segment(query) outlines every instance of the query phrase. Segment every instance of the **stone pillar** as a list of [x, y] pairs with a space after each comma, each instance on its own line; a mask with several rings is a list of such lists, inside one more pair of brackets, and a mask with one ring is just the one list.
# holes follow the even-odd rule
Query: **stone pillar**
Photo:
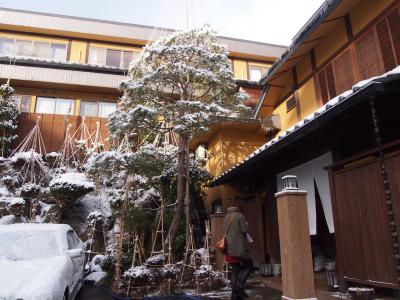
[[284, 189], [283, 191], [276, 194], [278, 215], [279, 231], [280, 247], [282, 270], [282, 280], [283, 294], [282, 299], [290, 300], [301, 299], [317, 299], [315, 288], [309, 228], [306, 196], [307, 192], [296, 189]]

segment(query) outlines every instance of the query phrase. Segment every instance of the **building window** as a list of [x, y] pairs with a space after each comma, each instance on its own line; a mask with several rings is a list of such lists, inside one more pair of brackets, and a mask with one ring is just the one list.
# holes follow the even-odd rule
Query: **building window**
[[28, 40], [23, 40], [4, 38], [0, 38], [0, 55], [18, 56], [25, 57], [33, 57], [63, 61], [65, 61], [67, 52], [66, 48], [66, 44], [53, 43]]
[[81, 101], [80, 111], [80, 115], [82, 116], [95, 117], [105, 118], [115, 111], [117, 106], [116, 103], [111, 102], [107, 102], [85, 101]]
[[14, 51], [14, 41], [13, 39], [5, 38], [0, 38], [0, 55], [12, 55], [12, 54]]
[[55, 60], [61, 61], [65, 61], [67, 52], [66, 49], [66, 45], [64, 44], [53, 44], [52, 42], [51, 47], [51, 52], [50, 59]]
[[81, 101], [80, 108], [80, 114], [81, 116], [96, 117], [98, 116], [98, 102]]
[[116, 103], [106, 102], [99, 102], [99, 117], [105, 118], [107, 117], [116, 110]]
[[89, 55], [88, 62], [90, 64], [105, 65], [106, 63], [106, 57], [107, 49], [103, 48], [95, 47], [90, 47], [89, 51]]
[[289, 98], [286, 102], [287, 112], [288, 112], [294, 108], [296, 107], [296, 100], [295, 96], [293, 96]]
[[74, 105], [75, 101], [72, 99], [55, 98], [43, 97], [37, 97], [36, 105], [35, 110], [36, 113], [51, 114], [69, 115], [73, 115], [74, 111]]
[[267, 67], [257, 65], [253, 65], [249, 64], [249, 80], [254, 81], [259, 81], [267, 72], [269, 68]]
[[29, 112], [29, 109], [31, 101], [31, 96], [29, 95], [15, 95], [14, 94], [13, 99], [15, 102], [19, 111], [22, 112]]
[[365, 79], [381, 74], [383, 71], [380, 65], [377, 47], [376, 48], [377, 43], [374, 35], [374, 31], [370, 30], [355, 42], [355, 45], [357, 60], [361, 77], [361, 79]]
[[125, 51], [123, 51], [123, 60], [122, 64], [123, 63], [122, 67], [126, 69], [130, 68], [129, 67], [129, 65], [133, 60], [133, 52]]
[[32, 41], [20, 40], [16, 40], [16, 50], [15, 52], [16, 56], [28, 57], [32, 56]]
[[50, 57], [50, 43], [42, 42], [35, 42], [33, 46], [33, 56], [36, 57], [42, 58], [43, 57]]
[[141, 53], [137, 51], [131, 52], [133, 51], [124, 51], [109, 49], [98, 47], [90, 47], [89, 52], [89, 58], [88, 63], [91, 64], [102, 65], [113, 66], [126, 69], [129, 68], [130, 62], [138, 58]]
[[107, 49], [106, 56], [106, 65], [111, 66], [120, 67], [121, 65], [121, 51], [117, 50], [113, 50]]
[[322, 103], [324, 104], [336, 96], [335, 78], [334, 76], [332, 64], [328, 64], [324, 69], [320, 71], [317, 75], [318, 96]]

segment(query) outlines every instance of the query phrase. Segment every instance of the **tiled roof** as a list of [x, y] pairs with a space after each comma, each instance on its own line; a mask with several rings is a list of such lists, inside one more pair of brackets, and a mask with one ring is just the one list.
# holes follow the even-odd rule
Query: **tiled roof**
[[354, 85], [351, 90], [349, 90], [335, 97], [315, 111], [279, 135], [262, 146], [243, 160], [228, 170], [223, 173], [212, 182], [209, 186], [216, 186], [222, 183], [223, 180], [234, 172], [243, 167], [260, 156], [260, 154], [264, 154], [280, 143], [286, 140], [295, 133], [305, 127], [313, 125], [315, 121], [321, 117], [333, 108], [338, 106], [347, 101], [351, 101], [352, 98], [373, 83], [378, 83], [383, 80], [393, 78], [400, 79], [400, 65], [398, 67], [380, 76], [373, 77], [369, 79], [361, 81]]

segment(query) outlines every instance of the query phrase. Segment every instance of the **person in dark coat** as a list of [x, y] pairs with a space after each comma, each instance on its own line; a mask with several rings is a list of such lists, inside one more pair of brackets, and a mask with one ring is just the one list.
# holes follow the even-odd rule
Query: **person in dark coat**
[[225, 256], [225, 261], [229, 264], [231, 271], [230, 279], [232, 291], [232, 300], [238, 300], [248, 297], [244, 289], [246, 281], [253, 270], [253, 263], [251, 257], [250, 247], [249, 243], [248, 226], [247, 222], [238, 205], [228, 208], [224, 221], [223, 228], [226, 233], [227, 248], [227, 252]]

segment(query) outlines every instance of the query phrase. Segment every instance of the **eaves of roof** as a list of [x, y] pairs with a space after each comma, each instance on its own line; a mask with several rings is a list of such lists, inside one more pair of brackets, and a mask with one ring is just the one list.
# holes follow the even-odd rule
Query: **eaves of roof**
[[228, 182], [239, 174], [270, 154], [276, 152], [307, 133], [310, 129], [315, 129], [315, 127], [320, 121], [331, 118], [361, 101], [367, 99], [369, 95], [377, 94], [384, 91], [383, 83], [395, 80], [400, 80], [400, 66], [393, 70], [382, 75], [361, 81], [353, 86], [353, 88], [332, 99], [313, 113], [308, 116], [287, 130], [258, 149], [242, 161], [216, 178], [209, 186], [214, 187]]
[[263, 84], [267, 83], [268, 81], [302, 44], [317, 28], [337, 7], [343, 0], [326, 0], [303, 27], [300, 30], [293, 39], [292, 43], [272, 65], [267, 73], [264, 77], [260, 79], [260, 83]]

